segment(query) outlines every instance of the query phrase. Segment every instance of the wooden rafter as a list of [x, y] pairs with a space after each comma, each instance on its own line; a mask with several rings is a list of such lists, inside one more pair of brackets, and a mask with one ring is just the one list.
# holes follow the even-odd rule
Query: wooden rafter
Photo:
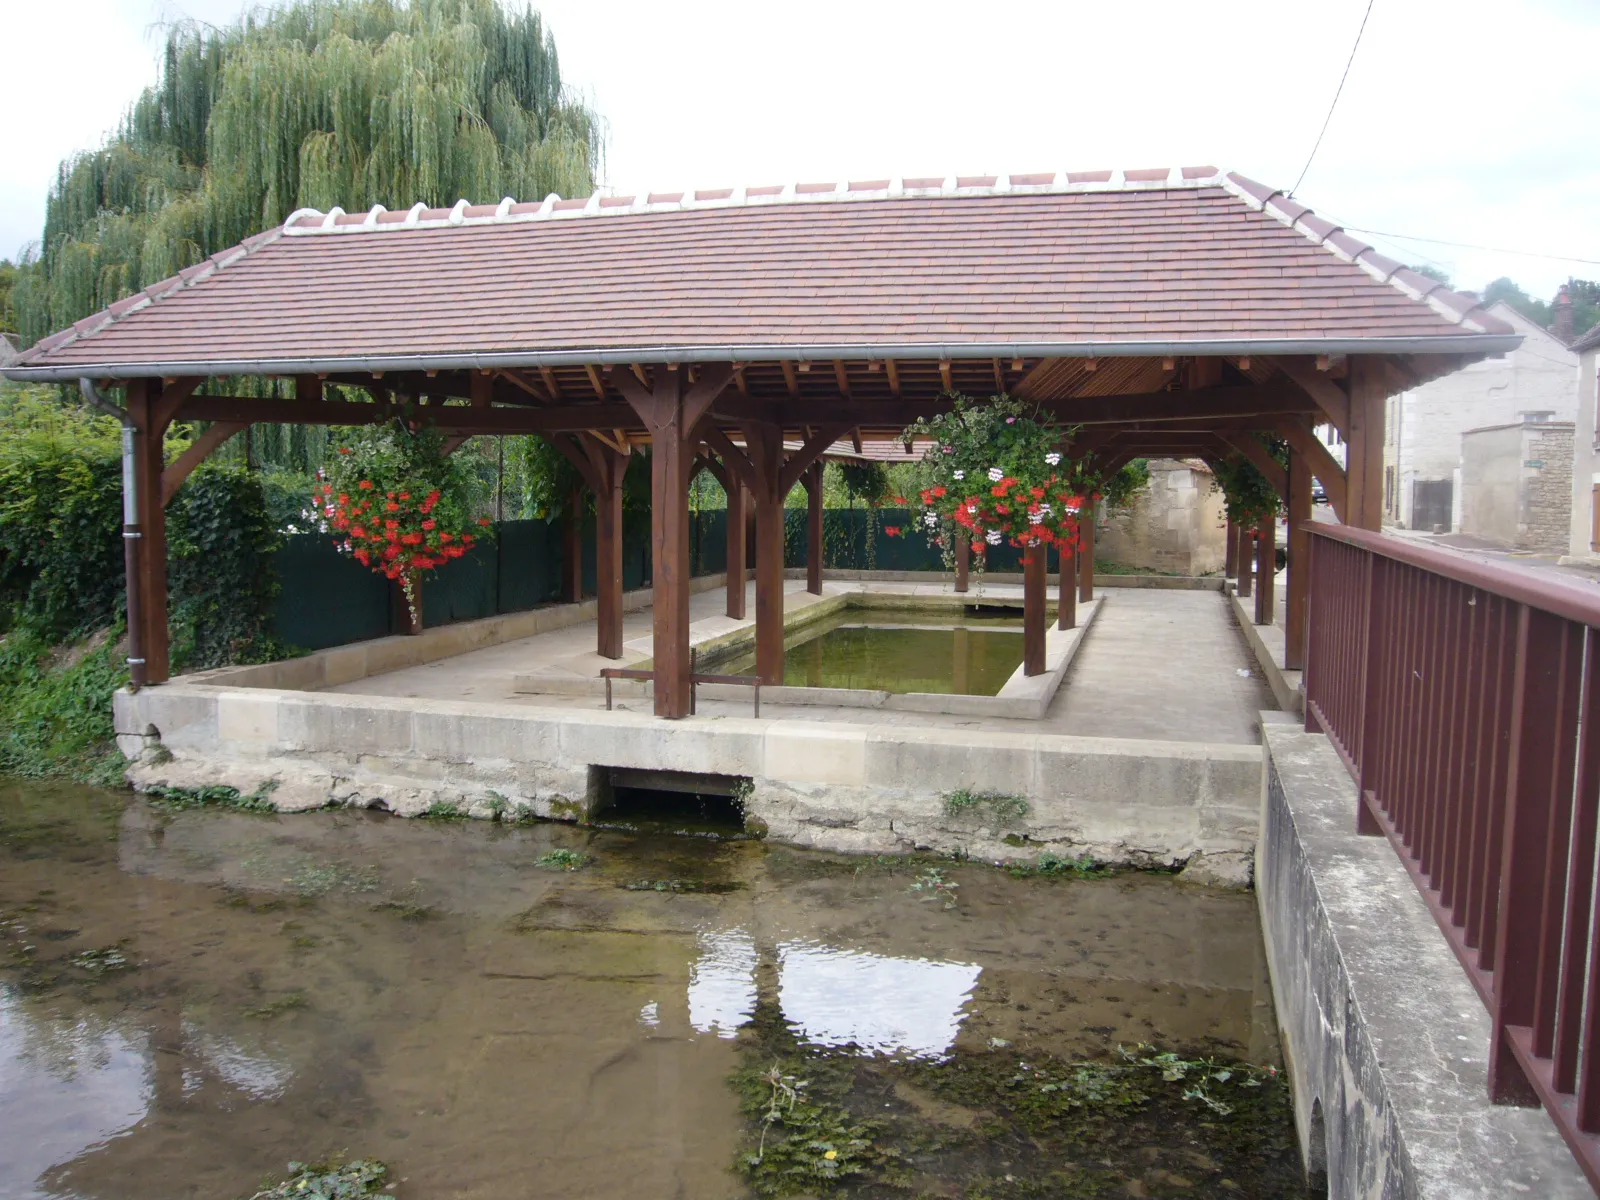
[[891, 393], [897, 400], [901, 395], [901, 382], [897, 365], [894, 359], [884, 359], [884, 364]]
[[1307, 395], [1325, 417], [1339, 432], [1342, 438], [1348, 440], [1350, 423], [1350, 402], [1348, 393], [1314, 365], [1311, 359], [1289, 356], [1272, 359], [1274, 365], [1297, 387]]
[[598, 370], [593, 365], [585, 364], [584, 370], [596, 395], [601, 401], [605, 401], [607, 397], [606, 386]]
[[944, 392], [953, 392], [955, 389], [953, 381], [951, 360], [947, 358], [940, 358], [938, 366], [941, 382]]
[[553, 370], [548, 365], [539, 368], [541, 378], [547, 390], [555, 401], [560, 402], [563, 394], [558, 378]]
[[788, 394], [793, 398], [799, 399], [800, 394], [798, 375], [794, 361], [784, 360], [780, 363]]
[[[537, 383], [523, 371], [513, 368], [500, 368], [497, 374], [541, 403], [552, 403], [554, 399], [550, 393], [541, 383]], [[472, 377], [475, 384], [483, 376], [476, 374]]]
[[841, 396], [847, 399], [851, 399], [851, 392], [850, 383], [846, 367], [842, 360], [834, 360], [833, 364], [836, 382]]

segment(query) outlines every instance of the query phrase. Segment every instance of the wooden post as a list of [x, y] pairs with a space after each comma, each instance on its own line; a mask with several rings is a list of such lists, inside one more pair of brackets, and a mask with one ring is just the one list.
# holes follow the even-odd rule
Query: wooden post
[[969, 583], [971, 552], [970, 538], [966, 530], [958, 530], [955, 535], [956, 539], [954, 550], [955, 573], [954, 592], [965, 593], [969, 591]]
[[585, 495], [585, 488], [575, 486], [570, 493], [563, 525], [563, 541], [562, 600], [568, 603], [581, 602], [583, 573], [582, 552], [582, 526]]
[[1226, 521], [1225, 534], [1225, 577], [1234, 578], [1238, 569], [1239, 553], [1239, 530], [1230, 516]]
[[733, 377], [731, 365], [701, 367], [699, 380], [686, 388], [686, 372], [672, 365], [652, 367], [649, 390], [628, 372], [616, 371], [613, 380], [652, 436], [652, 585], [654, 713], [673, 720], [691, 715], [691, 670], [689, 595], [690, 572], [688, 484], [698, 442], [696, 430], [711, 403]]
[[807, 591], [814, 595], [822, 595], [823, 558], [824, 554], [823, 536], [824, 510], [823, 506], [824, 494], [823, 484], [824, 464], [820, 459], [805, 470], [802, 479], [807, 492]]
[[1077, 585], [1077, 566], [1075, 553], [1063, 546], [1059, 551], [1058, 569], [1059, 573], [1058, 590], [1058, 629], [1065, 630], [1074, 628], [1076, 624], [1075, 616]]
[[746, 611], [747, 560], [746, 556], [748, 493], [741, 483], [727, 471], [729, 477], [725, 484], [727, 498], [726, 549], [727, 561], [726, 616], [738, 620], [744, 620]]
[[1240, 524], [1237, 528], [1238, 542], [1236, 557], [1236, 595], [1243, 600], [1252, 597], [1252, 588], [1254, 568], [1254, 531]]
[[623, 482], [628, 463], [627, 458], [608, 450], [594, 456], [600, 485], [596, 490], [596, 554], [597, 654], [604, 658], [621, 659], [623, 648]]
[[1291, 670], [1304, 670], [1309, 586], [1310, 534], [1308, 527], [1312, 513], [1312, 479], [1309, 459], [1291, 447], [1289, 464], [1288, 535], [1288, 553], [1285, 632], [1286, 644], [1285, 668]]
[[138, 505], [138, 521], [141, 530], [138, 580], [129, 580], [129, 587], [138, 589], [138, 608], [142, 626], [142, 647], [147, 683], [158, 684], [170, 679], [170, 643], [168, 619], [166, 529], [161, 484], [164, 456], [164, 437], [174, 405], [162, 403], [159, 380], [132, 380], [127, 386], [127, 408], [137, 430], [133, 439], [133, 459]]
[[1352, 355], [1348, 361], [1350, 404], [1350, 430], [1346, 476], [1346, 523], [1358, 528], [1382, 531], [1385, 416], [1388, 386], [1382, 357], [1370, 355]]
[[1024, 582], [1024, 674], [1029, 677], [1039, 675], [1045, 672], [1046, 608], [1048, 547], [1041, 543], [1026, 547], [1023, 556]]
[[1275, 613], [1276, 538], [1275, 533], [1276, 519], [1274, 514], [1263, 517], [1257, 531], [1256, 557], [1255, 623], [1259, 625], [1273, 624]]
[[1079, 602], [1088, 602], [1094, 598], [1094, 567], [1096, 512], [1097, 503], [1091, 495], [1087, 494], [1082, 497], [1082, 507], [1080, 511], [1080, 551], [1076, 556], [1079, 568]]

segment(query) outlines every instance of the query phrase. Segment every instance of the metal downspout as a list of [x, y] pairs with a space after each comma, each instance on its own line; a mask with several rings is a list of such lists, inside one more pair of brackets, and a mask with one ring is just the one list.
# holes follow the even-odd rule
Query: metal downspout
[[134, 457], [134, 439], [138, 429], [128, 412], [105, 398], [91, 379], [79, 378], [79, 386], [85, 400], [97, 409], [117, 419], [122, 426], [123, 528], [125, 571], [127, 581], [126, 604], [130, 691], [136, 692], [148, 684], [142, 634], [142, 604], [140, 596], [142, 529], [139, 519], [138, 480]]

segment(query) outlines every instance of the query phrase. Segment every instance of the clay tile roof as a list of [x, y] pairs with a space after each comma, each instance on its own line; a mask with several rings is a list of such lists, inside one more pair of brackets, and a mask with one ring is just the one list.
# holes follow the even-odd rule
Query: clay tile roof
[[1600, 324], [1597, 324], [1570, 346], [1571, 351], [1582, 354], [1591, 350], [1600, 349]]
[[1516, 330], [1476, 302], [1389, 259], [1286, 194], [1239, 175], [1188, 167], [994, 176], [926, 177], [590, 197], [356, 212], [301, 210], [283, 223], [40, 341], [6, 368], [13, 378], [258, 373], [608, 362], [908, 357], [1054, 357], [1208, 353], [1480, 353], [1514, 347]]

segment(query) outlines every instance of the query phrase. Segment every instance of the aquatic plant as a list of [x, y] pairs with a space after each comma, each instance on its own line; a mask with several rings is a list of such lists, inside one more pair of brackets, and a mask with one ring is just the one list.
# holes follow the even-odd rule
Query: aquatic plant
[[928, 867], [921, 872], [910, 886], [910, 891], [924, 894], [925, 898], [942, 900], [944, 909], [948, 911], [955, 908], [957, 901], [956, 890], [960, 884], [946, 878], [942, 869], [935, 867]]
[[946, 814], [953, 817], [974, 814], [981, 809], [987, 809], [997, 821], [1004, 823], [1020, 819], [1030, 811], [1029, 803], [1024, 797], [992, 792], [974, 792], [963, 788], [943, 795], [944, 809]]
[[108, 972], [126, 969], [131, 965], [121, 947], [114, 946], [105, 948], [86, 950], [73, 955], [70, 960], [73, 965], [95, 976], [99, 976]]
[[197, 787], [157, 786], [150, 788], [146, 793], [153, 805], [170, 810], [181, 811], [210, 807], [219, 807], [241, 812], [270, 813], [277, 811], [269, 797], [278, 785], [276, 779], [263, 782], [256, 790], [247, 794], [241, 793], [238, 788], [226, 785], [205, 785]]
[[380, 1161], [359, 1159], [346, 1162], [336, 1160], [315, 1164], [288, 1162], [289, 1178], [253, 1194], [248, 1200], [357, 1200], [382, 1194], [388, 1172], [388, 1166]]
[[459, 821], [468, 819], [468, 814], [454, 801], [435, 800], [424, 812], [419, 815], [418, 819], [438, 821]]
[[274, 1000], [267, 1001], [257, 1006], [245, 1008], [241, 1011], [246, 1016], [263, 1019], [275, 1018], [287, 1012], [295, 1011], [307, 1007], [309, 1002], [303, 992], [295, 991]]
[[550, 869], [576, 871], [591, 861], [590, 856], [584, 853], [558, 847], [539, 856], [535, 861], [538, 866]]
[[1054, 878], [1074, 878], [1085, 879], [1107, 877], [1118, 873], [1115, 867], [1097, 861], [1088, 855], [1076, 856], [1061, 856], [1046, 851], [1033, 861], [1009, 863], [1005, 866], [1009, 874], [1017, 878], [1039, 877]]

